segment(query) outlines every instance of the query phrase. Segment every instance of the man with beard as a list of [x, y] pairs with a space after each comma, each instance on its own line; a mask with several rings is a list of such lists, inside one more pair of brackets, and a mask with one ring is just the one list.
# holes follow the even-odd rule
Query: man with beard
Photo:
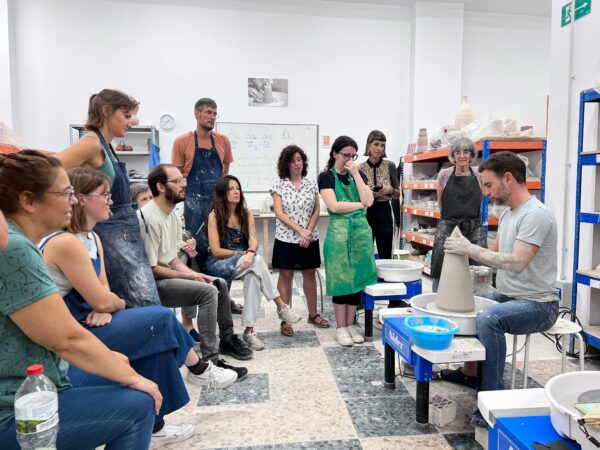
[[[492, 203], [509, 207], [501, 214], [496, 241], [488, 250], [473, 244], [463, 237], [446, 239], [445, 252], [465, 255], [486, 265], [498, 269], [496, 280], [497, 291], [493, 299], [499, 303], [487, 307], [477, 315], [478, 338], [486, 349], [486, 359], [482, 367], [481, 391], [505, 389], [503, 378], [506, 353], [505, 333], [516, 335], [542, 332], [550, 328], [557, 320], [559, 299], [554, 288], [557, 272], [557, 229], [555, 219], [549, 208], [529, 193], [526, 187], [526, 168], [524, 163], [516, 154], [509, 152], [500, 152], [492, 155], [479, 166], [484, 193]], [[471, 419], [471, 424], [477, 426], [488, 426], [477, 410]]]
[[[187, 182], [187, 192], [184, 211], [185, 227], [196, 241], [196, 249], [197, 255], [195, 259], [200, 270], [204, 270], [208, 254], [207, 227], [207, 218], [211, 208], [214, 197], [214, 187], [217, 180], [222, 176], [228, 174], [230, 163], [234, 161], [229, 138], [213, 131], [217, 117], [217, 105], [215, 101], [209, 98], [201, 98], [195, 103], [194, 112], [197, 124], [196, 130], [188, 132], [176, 138], [173, 144], [172, 153], [172, 162], [183, 174]], [[231, 309], [233, 313], [241, 314], [242, 306], [232, 302]], [[189, 310], [184, 308], [183, 313], [188, 314]]]
[[[170, 307], [197, 307], [198, 311], [197, 323], [203, 361], [211, 361], [218, 367], [235, 371], [239, 380], [245, 377], [248, 371], [244, 368], [230, 366], [219, 358], [219, 350], [238, 359], [250, 359], [254, 353], [234, 334], [230, 305], [230, 296], [225, 280], [208, 276], [188, 268], [178, 257], [179, 245], [182, 241], [182, 223], [173, 208], [186, 197], [186, 180], [176, 166], [168, 164], [159, 164], [148, 174], [148, 183], [154, 198], [138, 211], [144, 245], [156, 282], [160, 299], [163, 306]], [[193, 328], [193, 317], [183, 316], [183, 326], [190, 332]], [[218, 323], [220, 343], [217, 347], [216, 330]]]

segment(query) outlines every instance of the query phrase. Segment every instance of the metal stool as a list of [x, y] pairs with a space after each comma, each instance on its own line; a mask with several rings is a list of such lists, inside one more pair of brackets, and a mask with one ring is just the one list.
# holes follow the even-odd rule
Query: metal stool
[[[566, 357], [567, 337], [573, 335], [579, 340], [580, 350], [579, 348], [580, 370], [584, 372], [584, 341], [580, 332], [583, 330], [579, 324], [563, 318], [558, 318], [555, 324], [549, 329], [542, 333], [554, 336], [559, 336], [562, 340], [562, 350], [561, 373], [564, 373], [566, 369]], [[523, 384], [522, 389], [527, 389], [527, 379], [529, 352], [530, 333], [525, 336], [525, 348], [523, 368]], [[516, 365], [517, 343], [518, 335], [513, 335], [512, 369], [511, 370], [511, 389], [515, 389], [516, 375]]]

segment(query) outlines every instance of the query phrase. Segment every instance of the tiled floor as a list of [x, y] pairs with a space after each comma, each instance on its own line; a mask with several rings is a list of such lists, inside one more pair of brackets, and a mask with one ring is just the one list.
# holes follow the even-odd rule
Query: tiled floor
[[[334, 317], [330, 299], [324, 298], [324, 314], [332, 323], [331, 329], [316, 329], [306, 322], [307, 312], [303, 297], [298, 289], [293, 290], [293, 307], [302, 314], [303, 320], [294, 326], [294, 337], [285, 337], [280, 334], [274, 303], [264, 303], [265, 314], [256, 324], [256, 331], [266, 344], [266, 349], [256, 353], [253, 359], [243, 362], [225, 358], [234, 365], [243, 365], [249, 369], [249, 376], [228, 389], [208, 393], [189, 385], [191, 401], [186, 407], [166, 417], [168, 423], [192, 422], [197, 425], [195, 435], [188, 441], [162, 448], [169, 449], [366, 449], [456, 449], [465, 450], [482, 448], [474, 441], [474, 431], [467, 419], [476, 408], [476, 391], [441, 381], [433, 381], [430, 386], [430, 395], [438, 394], [457, 402], [458, 411], [456, 419], [445, 427], [424, 431], [415, 425], [415, 381], [399, 375], [396, 390], [388, 390], [383, 387], [383, 364], [380, 329], [375, 328], [373, 342], [346, 348], [339, 347], [333, 339]], [[554, 348], [554, 344], [538, 335], [532, 341], [529, 385], [538, 387], [560, 371], [560, 355]], [[241, 284], [234, 281], [232, 296], [242, 303]], [[240, 316], [234, 316], [237, 332], [241, 333]], [[301, 278], [296, 278], [294, 286], [301, 286]], [[424, 282], [424, 292], [430, 291], [429, 284]], [[569, 361], [569, 371], [578, 367]]]

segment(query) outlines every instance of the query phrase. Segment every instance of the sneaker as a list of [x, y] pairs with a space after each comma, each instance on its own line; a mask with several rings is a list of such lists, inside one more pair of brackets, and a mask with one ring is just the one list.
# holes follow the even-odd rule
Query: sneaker
[[474, 427], [486, 428], [487, 429], [488, 428], [488, 424], [482, 415], [479, 409], [478, 409], [471, 415], [470, 420], [470, 425]]
[[277, 313], [280, 320], [290, 323], [295, 323], [301, 320], [301, 317], [286, 304], [285, 303], [281, 310], [280, 309]]
[[252, 349], [247, 346], [241, 341], [235, 333], [220, 340], [219, 348], [219, 352], [223, 354], [229, 355], [239, 360], [246, 360], [252, 358], [253, 354]]
[[226, 361], [222, 359], [218, 359], [215, 363], [216, 366], [223, 369], [235, 371], [237, 375], [237, 379], [236, 382], [238, 382], [242, 380], [247, 377], [248, 373], [247, 369], [243, 367], [238, 367], [227, 364], [227, 362]]
[[194, 433], [195, 428], [193, 424], [182, 424], [180, 425], [166, 425], [160, 430], [152, 434], [150, 449], [156, 449], [168, 444], [180, 442], [184, 441], [190, 438]]
[[472, 389], [476, 389], [476, 377], [468, 376], [462, 372], [461, 367], [456, 369], [443, 369], [440, 373], [440, 377], [442, 380], [466, 386]]
[[243, 339], [248, 345], [252, 350], [259, 351], [264, 349], [265, 347], [264, 343], [258, 338], [254, 332], [250, 333], [243, 333]]
[[218, 389], [226, 388], [232, 385], [237, 380], [237, 374], [235, 371], [221, 368], [214, 365], [212, 361], [208, 361], [208, 366], [203, 373], [196, 375], [189, 371], [188, 370], [187, 380], [190, 384], [207, 387], [208, 388], [212, 387]]
[[335, 339], [340, 345], [345, 346], [353, 346], [353, 340], [348, 331], [348, 327], [343, 327], [339, 328], [336, 328], [335, 335]]
[[195, 342], [199, 343], [201, 340], [199, 333], [194, 329], [192, 328], [189, 332], [190, 336], [194, 339]]
[[351, 325], [347, 327], [346, 328], [353, 342], [358, 344], [364, 342], [364, 338], [358, 329], [357, 329], [356, 325]]

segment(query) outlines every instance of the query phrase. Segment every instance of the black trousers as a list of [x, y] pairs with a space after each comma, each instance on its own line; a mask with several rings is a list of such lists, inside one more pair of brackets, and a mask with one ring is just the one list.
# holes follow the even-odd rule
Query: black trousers
[[375, 240], [377, 247], [379, 259], [392, 259], [393, 233], [393, 219], [391, 209], [390, 202], [386, 201], [375, 201], [372, 206], [367, 209], [367, 220], [372, 230], [373, 239]]

